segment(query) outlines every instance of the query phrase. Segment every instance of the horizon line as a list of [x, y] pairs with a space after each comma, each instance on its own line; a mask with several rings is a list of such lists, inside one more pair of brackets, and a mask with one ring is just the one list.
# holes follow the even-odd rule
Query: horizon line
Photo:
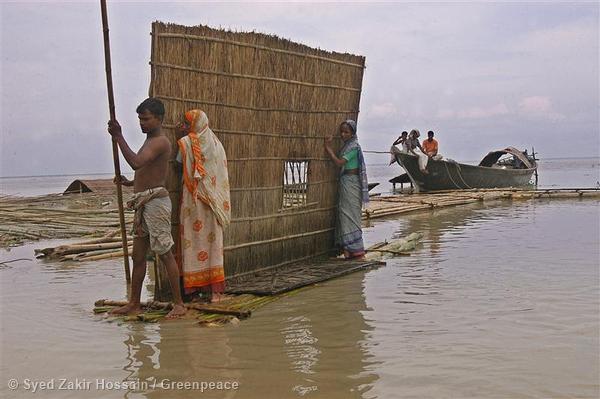
[[[82, 176], [107, 175], [114, 175], [114, 172], [104, 172], [82, 173], [53, 174], [41, 175], [24, 175], [4, 176], [0, 176], [0, 179], [19, 178], [43, 177]], [[568, 157], [555, 157], [541, 158], [537, 161], [552, 160], [578, 159], [600, 159], [600, 154], [595, 156], [590, 156]], [[124, 172], [124, 174], [130, 174], [133, 172]], [[464, 161], [462, 159], [461, 162], [468, 162], [473, 160]], [[381, 164], [374, 163], [371, 165], [379, 165]], [[377, 154], [380, 155], [387, 155], [385, 154]]]

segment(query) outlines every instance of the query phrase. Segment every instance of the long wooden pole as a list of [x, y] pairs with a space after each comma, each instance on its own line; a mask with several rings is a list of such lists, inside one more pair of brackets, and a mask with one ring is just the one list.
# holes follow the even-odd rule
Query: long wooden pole
[[[122, 187], [120, 178], [121, 174], [117, 142], [113, 138], [112, 143], [113, 160], [116, 180], [120, 225], [122, 242], [126, 280], [128, 284], [131, 282], [128, 248], [123, 202]], [[112, 79], [110, 49], [108, 21], [106, 0], [100, 0], [101, 6], [102, 19], [104, 42], [105, 66], [107, 85], [110, 119], [116, 120], [114, 99]]]

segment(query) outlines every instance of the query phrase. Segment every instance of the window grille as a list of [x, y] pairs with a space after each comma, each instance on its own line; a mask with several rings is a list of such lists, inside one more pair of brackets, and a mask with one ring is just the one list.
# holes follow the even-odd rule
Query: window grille
[[309, 161], [284, 161], [283, 192], [283, 201], [282, 208], [285, 209], [307, 205], [307, 192], [308, 186], [307, 181]]

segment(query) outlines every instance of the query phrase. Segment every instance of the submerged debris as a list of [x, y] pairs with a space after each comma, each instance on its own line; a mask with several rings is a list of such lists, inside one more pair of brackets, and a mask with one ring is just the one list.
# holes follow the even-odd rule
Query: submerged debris
[[393, 240], [389, 242], [387, 241], [376, 244], [367, 249], [367, 253], [365, 257], [369, 260], [383, 260], [398, 256], [409, 256], [411, 251], [415, 249], [423, 237], [423, 233], [410, 233], [406, 238]]

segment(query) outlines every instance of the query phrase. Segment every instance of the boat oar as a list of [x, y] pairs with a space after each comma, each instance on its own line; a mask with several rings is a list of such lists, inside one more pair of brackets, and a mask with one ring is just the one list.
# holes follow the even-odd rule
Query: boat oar
[[[119, 161], [119, 156], [117, 143], [113, 138], [112, 143], [112, 148], [118, 200], [119, 216], [121, 233], [126, 281], [129, 286], [131, 280], [126, 229], [125, 222], [122, 191], [121, 178], [121, 173]], [[110, 117], [111, 121], [116, 119], [111, 69], [109, 34], [106, 0], [100, 0], [101, 7], [104, 43], [105, 67], [107, 84], [108, 98]]]

